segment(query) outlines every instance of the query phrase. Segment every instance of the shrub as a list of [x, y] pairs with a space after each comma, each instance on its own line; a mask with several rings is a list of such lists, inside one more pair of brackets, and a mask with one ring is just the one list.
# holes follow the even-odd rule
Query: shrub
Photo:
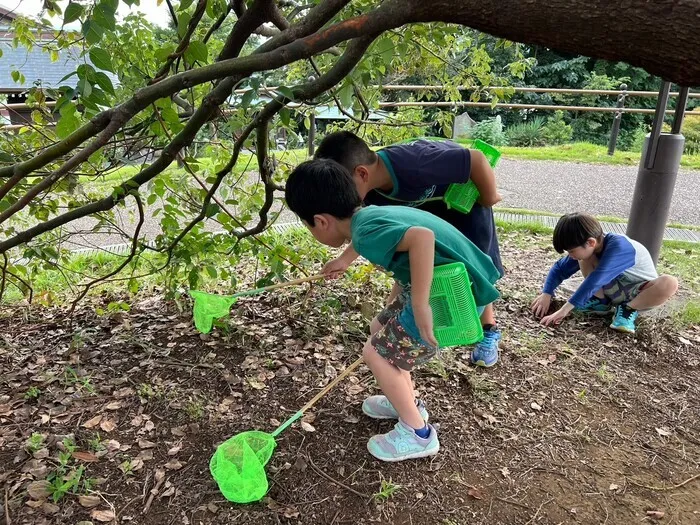
[[484, 120], [476, 124], [470, 131], [470, 137], [473, 139], [478, 139], [494, 146], [504, 145], [506, 142], [506, 138], [501, 120], [499, 116]]
[[523, 147], [542, 146], [545, 144], [544, 131], [544, 119], [541, 117], [537, 117], [529, 121], [511, 126], [506, 130], [506, 135], [509, 145]]
[[564, 116], [562, 111], [556, 111], [553, 117], [548, 119], [542, 130], [544, 140], [547, 145], [557, 145], [569, 142], [571, 141], [573, 134], [573, 129], [571, 125], [567, 124], [564, 120]]
[[693, 155], [696, 154], [700, 154], [700, 112], [695, 111], [687, 113], [682, 126], [682, 133], [685, 137], [685, 153]]

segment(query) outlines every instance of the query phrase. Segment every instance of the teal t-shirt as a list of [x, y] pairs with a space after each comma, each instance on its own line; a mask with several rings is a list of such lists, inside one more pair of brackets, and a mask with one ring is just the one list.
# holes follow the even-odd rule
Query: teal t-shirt
[[408, 252], [397, 252], [396, 248], [410, 227], [422, 227], [432, 230], [435, 236], [435, 266], [459, 262], [464, 263], [471, 280], [476, 306], [486, 306], [494, 301], [500, 296], [493, 284], [501, 277], [490, 257], [480, 250], [456, 228], [444, 220], [428, 212], [405, 206], [368, 206], [357, 211], [353, 216], [351, 222], [351, 238], [354, 249], [367, 260], [393, 273], [395, 279], [404, 286], [410, 285], [411, 281]]

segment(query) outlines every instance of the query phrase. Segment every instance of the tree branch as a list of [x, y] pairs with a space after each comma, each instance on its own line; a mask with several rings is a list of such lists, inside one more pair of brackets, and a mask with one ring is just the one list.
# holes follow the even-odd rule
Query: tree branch
[[[167, 75], [174, 61], [182, 56], [188, 48], [191, 37], [199, 24], [206, 10], [207, 0], [199, 0], [195, 10], [188, 24], [186, 32], [175, 51], [169, 55], [165, 63], [155, 75], [151, 83], [156, 83]], [[178, 22], [171, 4], [168, 0], [168, 5], [171, 11], [177, 31]]]
[[93, 286], [108, 279], [117, 274], [131, 262], [135, 256], [139, 245], [139, 239], [140, 231], [143, 225], [145, 216], [143, 204], [137, 192], [132, 193], [136, 203], [139, 215], [139, 219], [134, 231], [131, 249], [127, 257], [116, 269], [109, 273], [86, 284], [82, 291], [73, 302], [68, 312], [67, 317], [71, 317], [77, 305]]

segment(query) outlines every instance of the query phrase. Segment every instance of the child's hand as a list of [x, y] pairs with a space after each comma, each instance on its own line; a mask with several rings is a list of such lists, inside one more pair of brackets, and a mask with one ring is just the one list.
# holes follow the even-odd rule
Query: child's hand
[[540, 323], [546, 326], [555, 325], [559, 325], [564, 318], [569, 314], [573, 307], [574, 306], [570, 306], [570, 303], [566, 303], [566, 304], [554, 313], [550, 315], [546, 316], [541, 319]]
[[325, 264], [322, 269], [322, 273], [329, 279], [335, 279], [339, 277], [348, 270], [349, 265], [341, 256], [332, 260]]
[[433, 324], [433, 316], [432, 311], [429, 305], [426, 304], [418, 307], [413, 306], [414, 318], [422, 339], [427, 343], [434, 347], [438, 347], [438, 343], [434, 335]]
[[549, 310], [551, 302], [551, 295], [545, 293], [541, 293], [532, 303], [530, 308], [536, 317], [541, 318], [545, 316]]

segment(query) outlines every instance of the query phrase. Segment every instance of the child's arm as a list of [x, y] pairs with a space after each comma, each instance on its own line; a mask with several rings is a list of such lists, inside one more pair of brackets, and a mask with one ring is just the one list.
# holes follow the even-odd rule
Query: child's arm
[[478, 204], [485, 207], [491, 207], [502, 200], [497, 188], [495, 174], [483, 153], [478, 150], [470, 150], [471, 162], [471, 169], [470, 178], [474, 183], [480, 194]]
[[[567, 256], [557, 261], [552, 267], [549, 272], [543, 287], [542, 293], [533, 301], [531, 308], [536, 317], [544, 317], [547, 313], [551, 304], [551, 300], [558, 286], [566, 279], [572, 276], [580, 269], [578, 261]], [[568, 314], [570, 310], [565, 313]]]
[[348, 269], [348, 268], [359, 256], [351, 243], [340, 256], [326, 263], [322, 269], [322, 273], [331, 279], [337, 278]]
[[410, 227], [397, 247], [397, 251], [403, 251], [408, 252], [411, 275], [411, 294], [414, 317], [422, 339], [432, 346], [437, 347], [438, 343], [434, 336], [432, 311], [429, 304], [429, 298], [433, 277], [435, 242], [435, 236], [431, 230], [420, 227]]

